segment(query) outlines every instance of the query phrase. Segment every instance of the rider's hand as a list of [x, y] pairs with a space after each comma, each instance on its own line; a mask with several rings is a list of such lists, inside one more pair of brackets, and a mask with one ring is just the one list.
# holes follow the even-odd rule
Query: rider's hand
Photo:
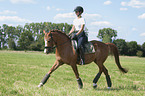
[[74, 34], [71, 39], [77, 40], [75, 39], [77, 39], [77, 35], [75, 34]]

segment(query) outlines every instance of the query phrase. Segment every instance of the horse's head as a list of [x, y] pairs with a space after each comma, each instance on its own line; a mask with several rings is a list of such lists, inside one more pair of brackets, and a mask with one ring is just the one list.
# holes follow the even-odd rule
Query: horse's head
[[43, 30], [43, 31], [45, 35], [44, 36], [45, 46], [44, 53], [48, 54], [49, 53], [51, 52], [54, 47], [52, 46], [54, 46], [54, 42], [51, 31], [49, 32], [45, 32], [45, 30]]

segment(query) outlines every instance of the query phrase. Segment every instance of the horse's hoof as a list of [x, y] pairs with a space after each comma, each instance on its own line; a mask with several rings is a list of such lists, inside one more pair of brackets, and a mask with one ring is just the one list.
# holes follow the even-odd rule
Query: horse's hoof
[[84, 87], [81, 85], [79, 85], [79, 89], [82, 89]]
[[94, 89], [97, 88], [97, 84], [93, 83], [93, 87]]
[[83, 84], [81, 78], [80, 78], [78, 79], [77, 80], [79, 89], [82, 89], [83, 88]]
[[40, 87], [44, 86], [43, 85], [43, 83], [41, 83], [37, 86]]
[[106, 88], [110, 90], [112, 88], [110, 87]]

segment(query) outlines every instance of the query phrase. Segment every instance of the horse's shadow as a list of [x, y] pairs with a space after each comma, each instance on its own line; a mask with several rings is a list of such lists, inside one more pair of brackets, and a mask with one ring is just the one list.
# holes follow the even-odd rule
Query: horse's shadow
[[113, 87], [109, 89], [107, 88], [96, 88], [95, 90], [101, 91], [101, 90], [105, 91], [103, 90], [108, 91], [113, 91], [117, 90], [115, 91], [125, 90], [129, 90], [140, 91], [138, 90], [143, 91], [144, 89], [145, 88], [141, 88], [135, 85], [130, 85], [132, 86], [123, 86]]

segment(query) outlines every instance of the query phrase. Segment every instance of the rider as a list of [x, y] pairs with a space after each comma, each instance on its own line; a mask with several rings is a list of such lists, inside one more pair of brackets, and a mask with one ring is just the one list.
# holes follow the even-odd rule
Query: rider
[[70, 34], [74, 32], [75, 32], [75, 35], [71, 38], [77, 40], [78, 41], [78, 45], [77, 49], [79, 52], [81, 60], [81, 63], [82, 65], [85, 64], [84, 55], [84, 43], [88, 42], [88, 38], [85, 33], [84, 31], [85, 29], [85, 19], [81, 17], [83, 16], [81, 16], [84, 10], [81, 6], [77, 6], [74, 10], [77, 17], [78, 18], [75, 18], [73, 22], [73, 26], [69, 33]]

